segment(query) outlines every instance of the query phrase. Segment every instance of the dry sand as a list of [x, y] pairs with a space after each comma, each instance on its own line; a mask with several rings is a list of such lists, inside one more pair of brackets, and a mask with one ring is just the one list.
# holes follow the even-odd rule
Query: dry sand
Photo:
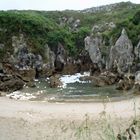
[[116, 134], [121, 130], [119, 129], [125, 129], [132, 121], [136, 117], [140, 116], [140, 97], [136, 96], [138, 97], [132, 99], [115, 102], [101, 103], [52, 103], [32, 101], [18, 101], [6, 98], [7, 97], [0, 97], [0, 140], [79, 140], [77, 139], [84, 140], [100, 140], [107, 136], [105, 133], [109, 123], [111, 125], [111, 129], [114, 129]]

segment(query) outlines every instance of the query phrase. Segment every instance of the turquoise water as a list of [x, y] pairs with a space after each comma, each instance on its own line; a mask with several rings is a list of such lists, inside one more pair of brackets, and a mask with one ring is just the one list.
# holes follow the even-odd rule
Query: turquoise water
[[41, 81], [36, 82], [36, 87], [34, 88], [29, 88], [25, 87], [22, 91], [22, 92], [31, 93], [36, 96], [37, 94], [37, 98], [34, 100], [42, 100], [42, 101], [46, 100], [50, 102], [79, 102], [98, 101], [109, 101], [107, 100], [114, 101], [121, 100], [133, 97], [133, 93], [132, 95], [131, 91], [119, 91], [115, 89], [115, 86], [98, 87], [94, 87], [91, 83], [73, 83], [67, 84], [67, 87], [65, 88], [50, 88], [48, 82], [47, 82], [43, 80]]

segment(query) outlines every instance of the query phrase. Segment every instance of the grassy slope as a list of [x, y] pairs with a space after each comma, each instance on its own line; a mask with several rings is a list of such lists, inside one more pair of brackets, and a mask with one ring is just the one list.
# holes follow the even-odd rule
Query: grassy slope
[[[0, 14], [0, 43], [4, 43], [6, 47], [4, 48], [12, 51], [11, 44], [11, 37], [12, 35], [16, 35], [20, 33], [24, 33], [28, 41], [28, 44], [33, 48], [34, 52], [38, 52], [42, 54], [43, 56], [43, 47], [45, 43], [47, 43], [52, 47], [56, 47], [58, 42], [60, 42], [66, 46], [71, 54], [76, 54], [78, 46], [79, 47], [80, 46], [84, 47], [83, 39], [89, 31], [93, 26], [94, 25], [99, 25], [106, 23], [113, 22], [117, 24], [117, 28], [112, 31], [105, 30], [102, 32], [105, 36], [109, 42], [110, 37], [113, 36], [114, 41], [114, 43], [120, 33], [120, 30], [124, 27], [128, 30], [128, 34], [129, 36], [132, 40], [134, 45], [136, 45], [138, 41], [137, 37], [139, 33], [138, 29], [139, 29], [140, 25], [137, 25], [137, 26], [132, 23], [132, 19], [136, 12], [140, 10], [140, 5], [136, 5], [131, 3], [120, 3], [120, 4], [110, 11], [103, 11], [95, 13], [84, 13], [81, 11], [53, 11], [49, 12], [45, 11], [9, 11], [5, 12], [1, 11]], [[75, 32], [72, 32], [69, 30], [67, 25], [63, 28], [59, 26], [59, 18], [61, 18], [62, 17], [66, 17], [68, 18], [73, 17], [75, 20], [80, 18], [81, 22], [79, 31]], [[78, 42], [76, 41], [79, 40]]]

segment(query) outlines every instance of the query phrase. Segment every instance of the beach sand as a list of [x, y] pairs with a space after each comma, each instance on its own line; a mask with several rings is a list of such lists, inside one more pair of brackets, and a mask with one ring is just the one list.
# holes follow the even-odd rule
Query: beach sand
[[[0, 97], [0, 140], [79, 140], [77, 139], [84, 140], [96, 140], [109, 139], [108, 133], [111, 133], [111, 135], [116, 135], [128, 127], [132, 122], [132, 121], [140, 116], [140, 97], [138, 96], [132, 99], [119, 101], [118, 102], [96, 103], [53, 103], [34, 101], [23, 101], [13, 100], [6, 97]], [[114, 131], [113, 132], [108, 131]]]

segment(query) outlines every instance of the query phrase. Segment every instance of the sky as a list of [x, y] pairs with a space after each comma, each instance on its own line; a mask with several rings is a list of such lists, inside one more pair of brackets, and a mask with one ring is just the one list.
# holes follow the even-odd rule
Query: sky
[[[15, 9], [22, 10], [44, 10], [48, 11], [53, 10], [67, 10], [65, 9], [74, 10], [81, 10], [87, 8], [99, 6], [108, 4], [121, 2], [122, 0], [4, 0], [0, 0], [0, 10], [11, 10]], [[131, 2], [136, 3], [140, 3], [140, 0], [130, 0]], [[124, 1], [129, 1], [127, 0], [123, 0]]]

